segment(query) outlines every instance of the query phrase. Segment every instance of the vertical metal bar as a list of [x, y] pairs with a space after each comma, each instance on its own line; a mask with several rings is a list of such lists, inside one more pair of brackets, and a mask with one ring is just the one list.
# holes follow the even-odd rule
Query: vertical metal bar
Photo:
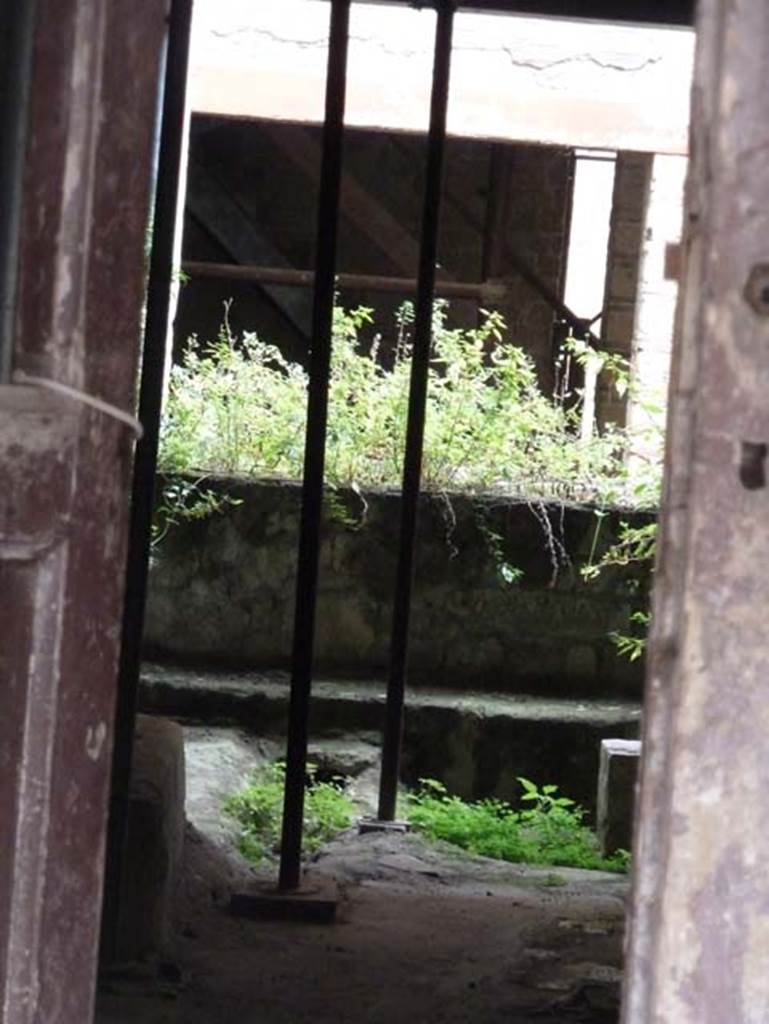
[[319, 555], [331, 349], [344, 119], [350, 0], [332, 0], [318, 217], [307, 417], [292, 659], [292, 671], [286, 761], [286, 775], [279, 883], [281, 890], [297, 889], [300, 878], [302, 831]]
[[0, 14], [0, 383], [7, 383], [10, 372], [14, 317], [22, 182], [22, 171], [27, 123], [28, 99], [36, 9], [36, 0], [29, 0], [23, 5], [5, 5]]
[[189, 47], [193, 0], [172, 0], [169, 18], [161, 128], [156, 179], [151, 252], [146, 299], [146, 315], [139, 399], [139, 417], [145, 433], [137, 444], [133, 474], [125, 591], [114, 736], [111, 794], [102, 925], [102, 956], [110, 960], [117, 952], [120, 889], [128, 813], [133, 740], [147, 585], [152, 518], [161, 415], [181, 158], [183, 141]]
[[394, 602], [391, 648], [378, 810], [380, 820], [392, 821], [395, 813], [403, 724], [403, 712], [408, 651], [408, 641], [421, 475], [429, 361], [432, 336], [432, 322], [448, 99], [454, 10], [454, 0], [443, 0], [438, 4], [423, 216], [421, 234], [418, 282], [403, 481], [400, 541]]

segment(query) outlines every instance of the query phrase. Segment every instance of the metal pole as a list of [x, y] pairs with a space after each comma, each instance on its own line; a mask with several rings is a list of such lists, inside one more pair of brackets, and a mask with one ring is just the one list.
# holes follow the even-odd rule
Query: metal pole
[[127, 558], [126, 581], [113, 746], [111, 796], [106, 857], [104, 904], [102, 918], [102, 956], [112, 959], [117, 952], [121, 881], [128, 815], [133, 742], [147, 585], [155, 480], [161, 416], [171, 282], [186, 98], [187, 73], [193, 0], [173, 0], [170, 8], [163, 94], [162, 116], [154, 206], [152, 241], [146, 299], [146, 312], [138, 413], [145, 432], [137, 444], [134, 461]]
[[302, 830], [312, 669], [324, 472], [325, 449], [340, 193], [350, 0], [332, 0], [319, 201], [307, 417], [292, 659], [292, 669], [286, 761], [286, 774], [279, 882], [281, 891], [296, 889], [300, 882]]
[[432, 336], [432, 324], [447, 107], [448, 103], [454, 3], [446, 1], [438, 7], [423, 216], [421, 234], [417, 295], [402, 495], [401, 532], [395, 592], [391, 648], [378, 810], [379, 820], [393, 821], [395, 812], [403, 723], [403, 711], [408, 650], [408, 638], [421, 475], [429, 361]]
[[[219, 278], [234, 281], [238, 280], [262, 284], [283, 285], [300, 288], [308, 288], [314, 286], [314, 271], [302, 269], [199, 261], [185, 261], [181, 268], [191, 277]], [[335, 279], [337, 288], [412, 295], [417, 291], [417, 279], [391, 276], [350, 273], [338, 273]], [[478, 282], [436, 281], [434, 295], [476, 301], [493, 302], [504, 299], [507, 289], [503, 282]]]

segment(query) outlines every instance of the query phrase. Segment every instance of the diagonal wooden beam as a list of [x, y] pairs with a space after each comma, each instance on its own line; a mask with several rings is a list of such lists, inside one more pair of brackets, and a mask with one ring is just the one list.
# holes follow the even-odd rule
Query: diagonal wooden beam
[[[501, 233], [493, 242], [497, 251], [502, 253], [511, 270], [525, 281], [559, 317], [567, 323], [577, 336], [584, 338], [597, 348], [601, 347], [600, 339], [587, 327], [584, 319], [579, 317], [567, 306], [556, 292], [538, 273], [521, 254], [514, 249]], [[446, 186], [444, 193], [445, 206], [451, 207], [464, 220], [468, 227], [483, 237], [486, 233], [486, 226], [470, 207], [467, 202]], [[393, 138], [394, 144], [404, 156], [410, 156], [396, 137]]]
[[[227, 253], [232, 261], [246, 264], [256, 262], [287, 268], [289, 264], [283, 254], [265, 232], [259, 230], [249, 215], [230, 193], [225, 184], [212, 170], [197, 159], [191, 159], [189, 165], [186, 205], [189, 212]], [[259, 287], [269, 298], [303, 340], [308, 344], [311, 315], [311, 303], [308, 295], [294, 289], [267, 283], [260, 283]]]
[[[393, 265], [404, 277], [415, 277], [418, 263], [418, 245], [413, 235], [358, 180], [349, 170], [342, 173], [341, 209], [343, 214], [379, 249], [387, 256]], [[320, 165], [320, 152], [318, 143], [304, 127], [279, 123], [274, 124], [264, 123], [262, 130], [283, 154], [310, 179], [316, 179]], [[442, 275], [447, 279], [453, 279], [454, 275], [444, 270]]]

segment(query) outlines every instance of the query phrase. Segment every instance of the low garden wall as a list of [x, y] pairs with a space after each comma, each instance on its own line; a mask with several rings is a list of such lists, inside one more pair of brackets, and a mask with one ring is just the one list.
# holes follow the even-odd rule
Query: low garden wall
[[[558, 696], [636, 697], [640, 692], [642, 667], [618, 656], [608, 634], [628, 630], [630, 612], [646, 604], [648, 583], [619, 569], [605, 570], [592, 582], [583, 580], [578, 568], [601, 553], [616, 536], [620, 521], [649, 522], [649, 515], [613, 512], [599, 518], [591, 508], [506, 499], [425, 495], [422, 501], [410, 648], [410, 679], [417, 684]], [[153, 552], [145, 634], [147, 653], [184, 662], [212, 662], [264, 669], [288, 666], [293, 624], [300, 487], [292, 482], [215, 480], [200, 485], [240, 503], [203, 519], [184, 519], [172, 526]], [[387, 671], [400, 507], [398, 494], [336, 491], [323, 524], [316, 638], [316, 662], [319, 673], [379, 676]]]

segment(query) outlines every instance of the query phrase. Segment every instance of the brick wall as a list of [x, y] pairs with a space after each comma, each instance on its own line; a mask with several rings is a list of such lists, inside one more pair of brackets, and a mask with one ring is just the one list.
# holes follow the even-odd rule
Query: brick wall
[[553, 358], [552, 343], [554, 311], [537, 291], [515, 272], [506, 251], [507, 246], [521, 257], [555, 294], [562, 296], [571, 203], [573, 166], [572, 151], [564, 148], [529, 145], [498, 147], [496, 183], [493, 177], [487, 231], [486, 278], [504, 281], [507, 291], [505, 300], [497, 304], [507, 320], [510, 340], [527, 350], [534, 358], [542, 387], [549, 393], [553, 384]]
[[[605, 349], [621, 354], [630, 360], [632, 354], [639, 276], [639, 263], [645, 224], [651, 169], [653, 157], [648, 153], [617, 153], [617, 158], [607, 262], [606, 283], [601, 338]], [[625, 423], [625, 404], [609, 381], [604, 380], [599, 383], [596, 405], [598, 421]]]
[[684, 182], [687, 164], [686, 157], [657, 155], [653, 158], [648, 195], [646, 226], [640, 256], [637, 306], [632, 351], [632, 362], [639, 395], [628, 400], [627, 423], [637, 436], [634, 447], [640, 456], [653, 457], [660, 454], [661, 438], [664, 422], [678, 286], [676, 281], [665, 279], [665, 251], [668, 244], [679, 242], [682, 226]]

